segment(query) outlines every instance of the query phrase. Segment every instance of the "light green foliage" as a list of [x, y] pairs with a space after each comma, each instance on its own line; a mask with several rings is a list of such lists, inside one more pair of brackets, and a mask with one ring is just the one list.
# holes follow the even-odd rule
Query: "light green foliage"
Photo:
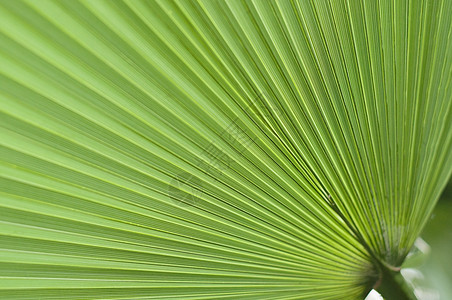
[[1, 0], [0, 11], [0, 299], [362, 299], [378, 279], [380, 269], [399, 267], [426, 223], [452, 170], [452, 1], [383, 0], [359, 1], [174, 0], [148, 1]]

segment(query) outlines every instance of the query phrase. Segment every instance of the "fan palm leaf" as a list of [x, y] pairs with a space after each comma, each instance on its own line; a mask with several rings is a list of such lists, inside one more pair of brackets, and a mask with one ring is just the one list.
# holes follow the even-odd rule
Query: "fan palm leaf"
[[382, 282], [382, 292], [398, 280], [397, 271], [420, 233], [452, 171], [452, 38], [452, 1], [286, 1], [240, 0], [122, 1], [25, 1], [0, 0], [0, 185], [0, 298], [8, 299], [358, 299]]

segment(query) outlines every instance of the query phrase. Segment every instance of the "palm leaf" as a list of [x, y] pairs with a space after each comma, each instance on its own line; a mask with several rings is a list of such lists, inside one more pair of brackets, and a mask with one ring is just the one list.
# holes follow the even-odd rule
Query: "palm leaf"
[[452, 171], [452, 42], [451, 35], [452, 1], [241, 1], [237, 0], [125, 1], [24, 1], [4, 0], [0, 2], [0, 152], [0, 239], [0, 298], [11, 299], [360, 299], [383, 277], [382, 291], [390, 285], [394, 276], [429, 217]]

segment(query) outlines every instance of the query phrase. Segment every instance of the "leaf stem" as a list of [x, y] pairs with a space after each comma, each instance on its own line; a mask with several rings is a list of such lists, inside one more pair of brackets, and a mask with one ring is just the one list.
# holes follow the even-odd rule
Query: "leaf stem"
[[413, 289], [410, 287], [403, 277], [400, 272], [400, 268], [395, 268], [384, 265], [380, 263], [379, 267], [380, 269], [380, 278], [374, 287], [384, 298], [386, 300], [418, 300], [414, 293]]

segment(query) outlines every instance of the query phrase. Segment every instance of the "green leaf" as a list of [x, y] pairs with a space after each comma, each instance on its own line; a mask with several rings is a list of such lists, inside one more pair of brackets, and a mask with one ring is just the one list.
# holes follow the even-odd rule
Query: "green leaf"
[[1, 0], [0, 7], [0, 299], [362, 299], [382, 276], [400, 267], [430, 215], [452, 171], [452, 13], [452, 1], [377, 1], [151, 0], [147, 1]]

